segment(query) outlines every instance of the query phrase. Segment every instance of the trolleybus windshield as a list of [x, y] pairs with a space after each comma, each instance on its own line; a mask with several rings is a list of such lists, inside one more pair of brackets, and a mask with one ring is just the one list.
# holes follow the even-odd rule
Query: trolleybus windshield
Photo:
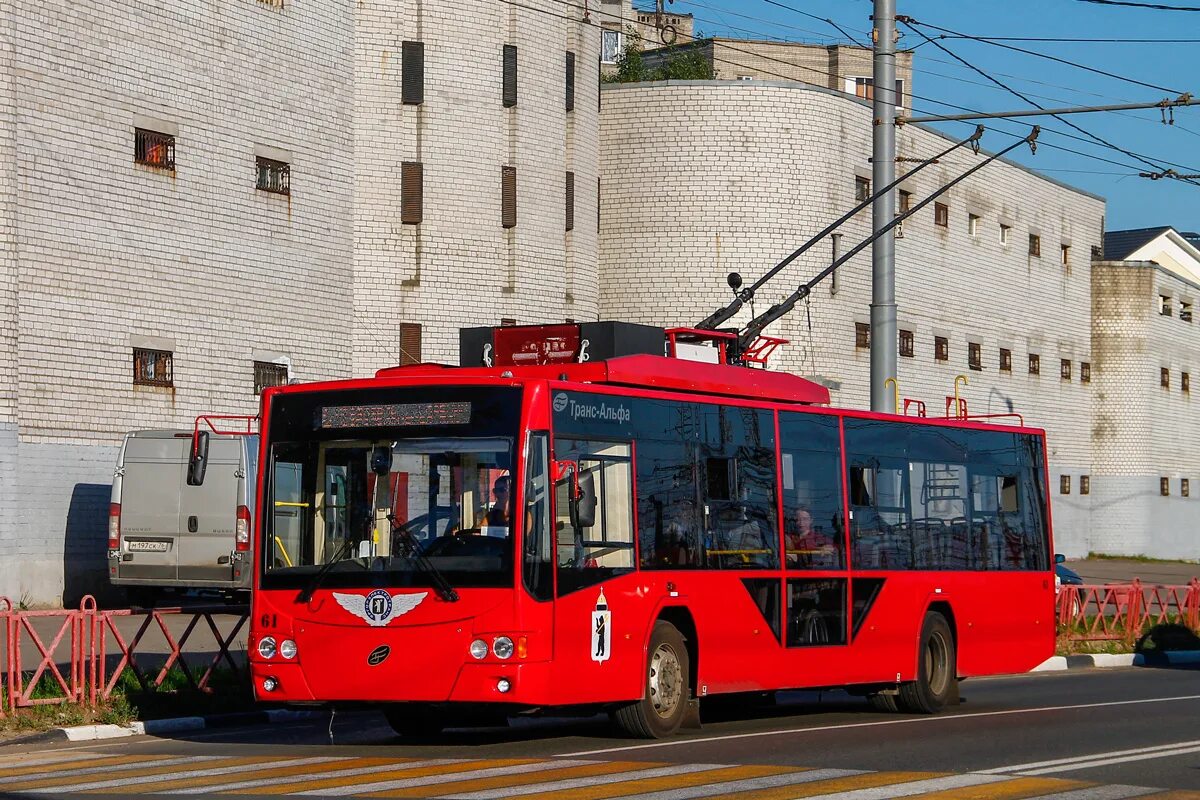
[[267, 431], [269, 464], [264, 489], [263, 589], [301, 587], [318, 578], [322, 586], [429, 586], [436, 571], [454, 586], [512, 586], [514, 453], [521, 396], [518, 388], [414, 387], [395, 389], [283, 394], [272, 399]]

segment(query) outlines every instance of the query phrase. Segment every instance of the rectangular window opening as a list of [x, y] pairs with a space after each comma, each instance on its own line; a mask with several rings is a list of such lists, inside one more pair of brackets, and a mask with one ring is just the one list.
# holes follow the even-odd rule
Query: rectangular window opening
[[913, 357], [914, 353], [914, 335], [912, 331], [906, 330], [900, 330], [898, 339], [899, 355], [903, 357]]
[[424, 60], [423, 41], [402, 41], [402, 72], [401, 87], [402, 95], [402, 104], [409, 105], [423, 105], [424, 75]]
[[574, 229], [575, 203], [575, 174], [571, 171], [567, 171], [565, 175], [565, 230], [570, 231]]
[[1028, 359], [1028, 372], [1032, 375], [1040, 375], [1040, 357], [1038, 354], [1030, 353]]
[[401, 172], [401, 224], [420, 224], [423, 219], [423, 165], [418, 162], [403, 162]]
[[1170, 496], [1170, 479], [1167, 477], [1160, 477], [1160, 496]]
[[1171, 297], [1168, 295], [1162, 295], [1160, 294], [1158, 298], [1159, 302], [1159, 314], [1162, 316], [1172, 316], [1172, 310]]
[[1184, 393], [1190, 393], [1190, 373], [1186, 372], [1181, 372], [1181, 391]]
[[1040, 235], [1036, 234], [1029, 234], [1029, 255], [1035, 257], [1041, 257]]
[[502, 51], [502, 98], [503, 106], [507, 108], [517, 105], [517, 71], [518, 67], [517, 54], [517, 46], [505, 44]]
[[175, 136], [145, 129], [137, 128], [135, 132], [135, 162], [143, 165], [165, 170], [175, 170]]
[[133, 384], [146, 386], [173, 387], [173, 353], [168, 351], [134, 347], [132, 352], [133, 364]]
[[1081, 475], [1079, 479], [1079, 495], [1090, 495], [1090, 476], [1086, 475]]
[[1067, 495], [1071, 493], [1071, 488], [1072, 480], [1070, 475], [1060, 475], [1060, 494]]
[[1184, 322], [1188, 323], [1192, 322], [1192, 303], [1187, 301], [1179, 300], [1179, 319]]
[[859, 322], [855, 324], [855, 344], [856, 348], [869, 348], [870, 344], [870, 324]]
[[871, 195], [871, 183], [870, 179], [860, 176], [855, 176], [855, 200], [860, 202], [868, 199]]
[[404, 366], [422, 363], [422, 325], [417, 323], [399, 323], [399, 365]]
[[569, 113], [574, 111], [575, 103], [575, 75], [576, 71], [575, 56], [575, 52], [567, 51], [566, 56], [565, 99], [565, 111]]
[[1091, 364], [1088, 362], [1081, 362], [1080, 367], [1080, 383], [1090, 383], [1091, 379]]
[[1069, 245], [1063, 244], [1060, 248], [1060, 263], [1064, 266], [1070, 266], [1070, 256], [1071, 248]]
[[1012, 371], [1012, 357], [1011, 350], [1004, 348], [1000, 348], [999, 353], [999, 371], [1010, 372]]
[[980, 223], [981, 219], [980, 215], [972, 214], [968, 214], [968, 234], [973, 237], [978, 236]]
[[940, 202], [935, 202], [935, 225], [942, 227], [949, 227], [949, 209], [948, 205]]
[[948, 352], [948, 338], [944, 337], [934, 336], [935, 352], [935, 361], [948, 361], [949, 357]]
[[1160, 370], [1160, 387], [1166, 389], [1170, 389], [1170, 370], [1166, 367], [1162, 367]]
[[1072, 378], [1072, 364], [1071, 360], [1065, 359], [1060, 359], [1060, 376], [1063, 380], [1070, 381]]
[[1011, 226], [1000, 224], [999, 229], [999, 240], [1002, 245], [1008, 245], [1010, 241]]
[[968, 343], [968, 364], [970, 370], [977, 371], [981, 371], [982, 367], [981, 344], [977, 343]]
[[1186, 478], [1180, 478], [1180, 493], [1182, 497], [1190, 497], [1190, 480]]
[[502, 171], [502, 228], [514, 228], [517, 223], [517, 180], [516, 168], [512, 166], [503, 166]]
[[912, 192], [905, 190], [898, 190], [898, 198], [897, 209], [899, 213], [905, 213], [911, 210], [912, 206]]
[[262, 157], [256, 157], [256, 189], [273, 194], [290, 195], [290, 167], [288, 163]]
[[287, 385], [289, 376], [289, 370], [287, 365], [270, 362], [253, 361], [254, 383], [254, 394], [259, 396], [265, 388]]

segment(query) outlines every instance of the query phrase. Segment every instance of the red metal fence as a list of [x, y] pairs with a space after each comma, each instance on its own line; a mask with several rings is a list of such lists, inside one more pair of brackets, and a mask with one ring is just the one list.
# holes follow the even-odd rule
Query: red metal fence
[[[249, 619], [247, 606], [183, 607], [143, 609], [98, 610], [94, 598], [85, 596], [78, 609], [31, 611], [15, 609], [7, 598], [0, 597], [0, 628], [3, 632], [4, 658], [0, 668], [0, 717], [26, 706], [73, 703], [93, 706], [110, 697], [127, 669], [145, 692], [158, 691], [173, 669], [182, 674], [190, 689], [210, 692], [209, 680], [222, 661], [236, 674], [245, 668], [235, 656], [235, 640]], [[198, 630], [212, 635], [208, 642], [196, 642]], [[207, 663], [193, 664], [201, 654], [207, 658]]]
[[1200, 634], [1200, 579], [1193, 578], [1187, 585], [1145, 585], [1136, 579], [1128, 584], [1061, 586], [1058, 596], [1058, 628], [1061, 636], [1077, 641], [1124, 641], [1131, 646], [1144, 634], [1157, 625], [1171, 624], [1183, 626]]

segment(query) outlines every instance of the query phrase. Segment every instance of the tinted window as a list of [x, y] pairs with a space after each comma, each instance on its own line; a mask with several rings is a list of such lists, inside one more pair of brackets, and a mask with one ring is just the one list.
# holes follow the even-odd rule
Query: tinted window
[[1047, 536], [1041, 442], [1037, 438], [1004, 431], [969, 430], [866, 420], [846, 419], [845, 426], [852, 523], [853, 563], [859, 569], [1048, 569]]
[[788, 602], [787, 643], [788, 647], [797, 646], [839, 645], [846, 643], [846, 580], [798, 580], [788, 579], [787, 584]]
[[841, 569], [845, 563], [839, 419], [833, 416], [784, 412], [780, 416], [780, 428], [786, 565], [793, 569]]

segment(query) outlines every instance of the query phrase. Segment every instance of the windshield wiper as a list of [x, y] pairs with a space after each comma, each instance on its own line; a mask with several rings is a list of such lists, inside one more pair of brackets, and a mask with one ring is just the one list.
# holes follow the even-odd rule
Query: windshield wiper
[[299, 594], [295, 598], [295, 603], [306, 603], [310, 601], [314, 593], [334, 566], [341, 562], [342, 557], [350, 550], [351, 540], [346, 538], [330, 560], [323, 565]]
[[458, 602], [459, 596], [456, 591], [437, 568], [423, 553], [420, 545], [407, 527], [396, 523], [394, 514], [389, 514], [387, 518], [394, 533], [399, 532], [402, 536], [409, 551], [408, 555], [415, 563], [419, 569], [429, 575], [436, 591], [446, 602]]

